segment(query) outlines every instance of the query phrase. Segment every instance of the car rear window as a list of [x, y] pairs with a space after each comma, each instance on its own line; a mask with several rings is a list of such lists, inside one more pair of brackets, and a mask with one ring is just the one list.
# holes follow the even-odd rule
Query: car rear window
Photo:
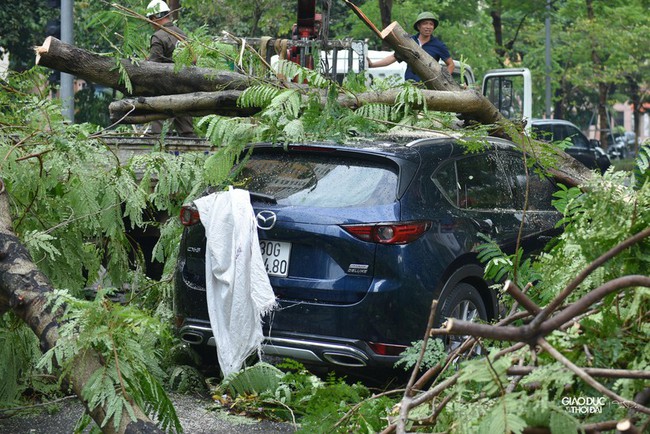
[[271, 196], [281, 205], [319, 207], [325, 208], [371, 206], [391, 203], [395, 201], [398, 181], [397, 167], [387, 159], [385, 163], [340, 156], [278, 152], [254, 154], [240, 169], [235, 180], [236, 185], [249, 191]]

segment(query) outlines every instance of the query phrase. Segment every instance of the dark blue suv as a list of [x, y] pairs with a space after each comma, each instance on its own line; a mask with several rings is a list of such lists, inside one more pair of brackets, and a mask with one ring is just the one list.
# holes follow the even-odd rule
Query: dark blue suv
[[[405, 348], [424, 335], [432, 299], [438, 298], [438, 325], [447, 317], [486, 321], [498, 317], [498, 297], [483, 278], [483, 268], [476, 258], [476, 246], [484, 242], [478, 234], [487, 234], [508, 250], [513, 250], [521, 227], [523, 248], [528, 251], [539, 250], [548, 239], [559, 217], [550, 205], [555, 183], [526, 170], [522, 154], [511, 142], [487, 137], [483, 151], [469, 154], [456, 138], [444, 136], [432, 138], [397, 138], [348, 144], [316, 143], [283, 146], [256, 145], [250, 158], [237, 169], [234, 184], [249, 191], [258, 224], [261, 251], [280, 307], [265, 320], [265, 353], [312, 363], [351, 367], [391, 367]], [[181, 244], [175, 284], [175, 312], [182, 340], [200, 348], [214, 348], [205, 300], [205, 234], [191, 204], [181, 212], [181, 219], [186, 226]], [[523, 213], [528, 179], [527, 211]]]

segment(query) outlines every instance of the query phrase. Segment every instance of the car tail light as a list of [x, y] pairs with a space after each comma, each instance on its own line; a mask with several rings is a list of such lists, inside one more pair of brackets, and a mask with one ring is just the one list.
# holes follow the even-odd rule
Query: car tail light
[[369, 342], [368, 345], [372, 351], [379, 355], [394, 356], [400, 355], [408, 346], [400, 345], [390, 344]]
[[193, 203], [188, 205], [183, 205], [180, 212], [180, 219], [181, 223], [185, 226], [191, 226], [200, 222], [200, 216], [198, 210]]
[[416, 221], [414, 222], [388, 223], [356, 225], [342, 225], [343, 229], [354, 236], [362, 240], [372, 242], [383, 244], [405, 244], [413, 241], [417, 239], [428, 230], [431, 228], [431, 221]]

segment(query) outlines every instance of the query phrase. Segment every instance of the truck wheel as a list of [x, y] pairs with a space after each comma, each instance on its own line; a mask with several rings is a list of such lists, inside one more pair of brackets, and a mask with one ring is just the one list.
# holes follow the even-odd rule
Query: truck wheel
[[[437, 324], [441, 324], [448, 318], [454, 318], [466, 321], [487, 321], [487, 314], [485, 304], [478, 290], [470, 284], [461, 282], [454, 287], [453, 289], [444, 299], [439, 301], [438, 316]], [[448, 350], [452, 350], [461, 345], [467, 336], [449, 336], [446, 345]]]

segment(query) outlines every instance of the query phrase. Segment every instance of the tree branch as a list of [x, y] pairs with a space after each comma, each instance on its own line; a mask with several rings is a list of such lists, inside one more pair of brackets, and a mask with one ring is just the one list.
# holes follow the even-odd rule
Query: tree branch
[[[29, 326], [38, 338], [43, 351], [53, 348], [57, 344], [59, 327], [58, 319], [62, 310], [52, 311], [47, 305], [46, 295], [53, 290], [50, 281], [34, 264], [28, 251], [20, 242], [13, 230], [7, 191], [4, 187], [4, 183], [0, 180], [3, 187], [0, 194], [0, 313], [10, 309]], [[75, 362], [76, 366], [64, 383], [70, 384], [74, 392], [84, 404], [87, 411], [98, 425], [101, 426], [109, 410], [105, 406], [90, 407], [82, 392], [94, 372], [103, 367], [99, 354], [92, 350], [76, 356]], [[158, 427], [136, 405], [132, 404], [135, 421], [125, 414], [121, 419], [118, 428], [114, 427], [114, 415], [102, 426], [105, 433], [137, 432], [142, 433], [161, 433]]]
[[[593, 377], [610, 378], [646, 379], [650, 381], [650, 371], [638, 370], [613, 369], [599, 368], [590, 368], [580, 367], [584, 372]], [[533, 366], [513, 366], [507, 369], [507, 375], [520, 376], [527, 375], [540, 368]]]
[[626, 399], [605, 387], [588, 374], [582, 369], [574, 364], [552, 346], [543, 338], [539, 338], [537, 344], [546, 351], [559, 362], [566, 366], [570, 370], [573, 372], [586, 383], [593, 388], [604, 395], [617, 402], [627, 405], [627, 404], [632, 405], [634, 410], [650, 415], [650, 408]]
[[540, 326], [542, 322], [552, 314], [562, 303], [577, 287], [588, 276], [595, 270], [610, 259], [614, 257], [627, 248], [639, 242], [650, 235], [650, 227], [634, 235], [615, 246], [595, 260], [590, 264], [559, 294], [535, 317], [530, 325], [534, 328]]

